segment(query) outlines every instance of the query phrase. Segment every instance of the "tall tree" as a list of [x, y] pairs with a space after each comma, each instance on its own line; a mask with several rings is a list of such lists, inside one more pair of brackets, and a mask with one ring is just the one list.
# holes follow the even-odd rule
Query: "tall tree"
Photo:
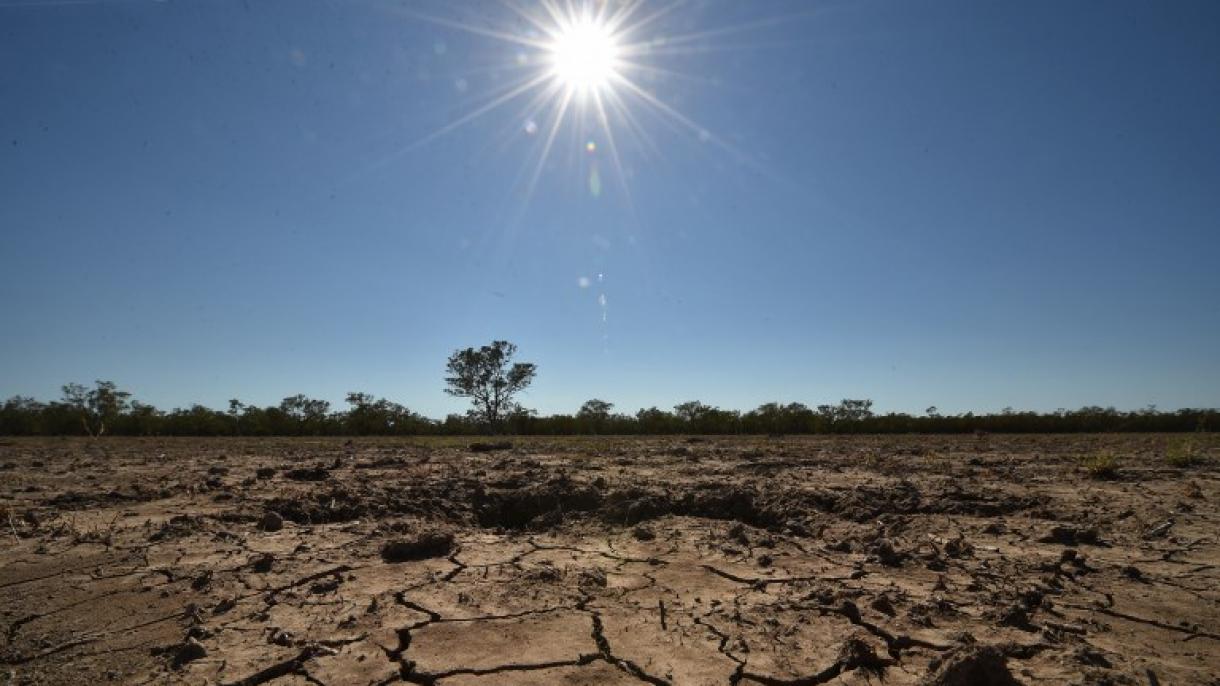
[[496, 432], [500, 429], [503, 418], [517, 408], [512, 398], [531, 383], [536, 374], [536, 365], [529, 363], [512, 363], [512, 359], [517, 351], [517, 346], [506, 341], [498, 340], [486, 346], [456, 350], [448, 359], [445, 392], [452, 396], [470, 398], [473, 407], [472, 414]]
[[590, 399], [583, 404], [578, 411], [576, 417], [594, 433], [601, 433], [611, 416], [611, 411], [614, 407], [613, 403], [598, 399]]
[[106, 432], [107, 422], [113, 423], [129, 406], [130, 393], [118, 389], [115, 383], [109, 381], [97, 380], [93, 389], [88, 389], [83, 385], [72, 383], [62, 386], [64, 403], [79, 413], [82, 425], [86, 432], [95, 438]]

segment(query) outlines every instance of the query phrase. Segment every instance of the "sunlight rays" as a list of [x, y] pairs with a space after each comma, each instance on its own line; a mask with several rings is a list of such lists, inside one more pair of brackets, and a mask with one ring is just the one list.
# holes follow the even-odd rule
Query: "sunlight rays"
[[[504, 71], [525, 70], [528, 74], [494, 90], [464, 114], [396, 151], [395, 156], [415, 150], [514, 103], [520, 105], [503, 130], [510, 144], [522, 133], [535, 140], [534, 149], [518, 178], [527, 205], [555, 154], [565, 154], [589, 176], [587, 188], [594, 197], [602, 194], [598, 157], [604, 155], [628, 206], [632, 206], [629, 164], [624, 160], [623, 137], [635, 147], [662, 158], [663, 149], [640, 116], [645, 113], [666, 124], [666, 128], [700, 144], [711, 143], [742, 163], [755, 164], [741, 151], [645, 86], [638, 78], [677, 78], [689, 83], [719, 86], [718, 80], [688, 74], [654, 63], [660, 55], [717, 51], [715, 39], [782, 22], [781, 17], [672, 35], [664, 35], [659, 24], [687, 3], [677, 0], [656, 7], [645, 0], [542, 0], [528, 5], [518, 0], [502, 0], [507, 12], [503, 27], [491, 26], [491, 20], [475, 23], [396, 7], [392, 13], [526, 49], [501, 65]], [[572, 136], [569, 149], [564, 131]]]

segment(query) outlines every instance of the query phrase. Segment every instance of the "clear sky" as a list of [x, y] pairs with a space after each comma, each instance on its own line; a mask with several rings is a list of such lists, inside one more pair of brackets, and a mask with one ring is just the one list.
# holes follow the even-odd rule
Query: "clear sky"
[[[110, 379], [163, 409], [197, 402], [221, 408], [230, 397], [265, 405], [299, 392], [340, 403], [351, 389], [387, 396], [432, 417], [465, 408], [442, 393], [445, 359], [453, 349], [508, 338], [540, 372], [523, 403], [544, 413], [572, 412], [588, 397], [605, 398], [624, 411], [693, 399], [743, 410], [771, 400], [819, 403], [868, 396], [881, 411], [1039, 409], [1096, 405], [1220, 406], [1220, 2], [905, 1], [645, 3], [622, 27], [612, 81], [577, 93], [543, 157], [561, 101], [546, 33], [501, 3], [254, 0], [0, 1], [0, 390], [53, 400], [62, 382]], [[542, 81], [502, 105], [448, 128], [531, 77]], [[593, 94], [604, 100], [608, 127], [600, 125]]]

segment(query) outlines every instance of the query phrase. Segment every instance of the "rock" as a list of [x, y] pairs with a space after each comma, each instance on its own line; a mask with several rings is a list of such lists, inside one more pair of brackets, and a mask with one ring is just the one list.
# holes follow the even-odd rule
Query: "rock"
[[412, 538], [402, 539], [386, 543], [382, 548], [381, 553], [382, 559], [388, 563], [397, 563], [447, 556], [453, 548], [454, 540], [453, 534], [446, 532], [428, 531], [419, 534]]
[[261, 467], [256, 470], [256, 477], [259, 479], [270, 479], [275, 475], [276, 471], [273, 467]]
[[280, 531], [283, 527], [283, 519], [278, 513], [268, 510], [263, 516], [260, 521], [260, 528], [265, 531], [272, 532]]

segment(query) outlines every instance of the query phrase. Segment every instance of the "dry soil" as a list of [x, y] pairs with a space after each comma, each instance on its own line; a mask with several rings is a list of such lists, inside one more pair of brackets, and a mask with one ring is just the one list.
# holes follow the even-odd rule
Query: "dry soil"
[[[27, 684], [439, 684], [450, 686], [533, 684], [1220, 684], [1220, 474], [1214, 437], [1194, 438], [1204, 464], [1179, 469], [1164, 462], [1169, 436], [970, 436], [940, 437], [603, 438], [515, 439], [511, 447], [432, 439], [3, 439], [0, 451], [0, 682]], [[1096, 479], [1079, 462], [1109, 451], [1121, 459], [1116, 478]]]

